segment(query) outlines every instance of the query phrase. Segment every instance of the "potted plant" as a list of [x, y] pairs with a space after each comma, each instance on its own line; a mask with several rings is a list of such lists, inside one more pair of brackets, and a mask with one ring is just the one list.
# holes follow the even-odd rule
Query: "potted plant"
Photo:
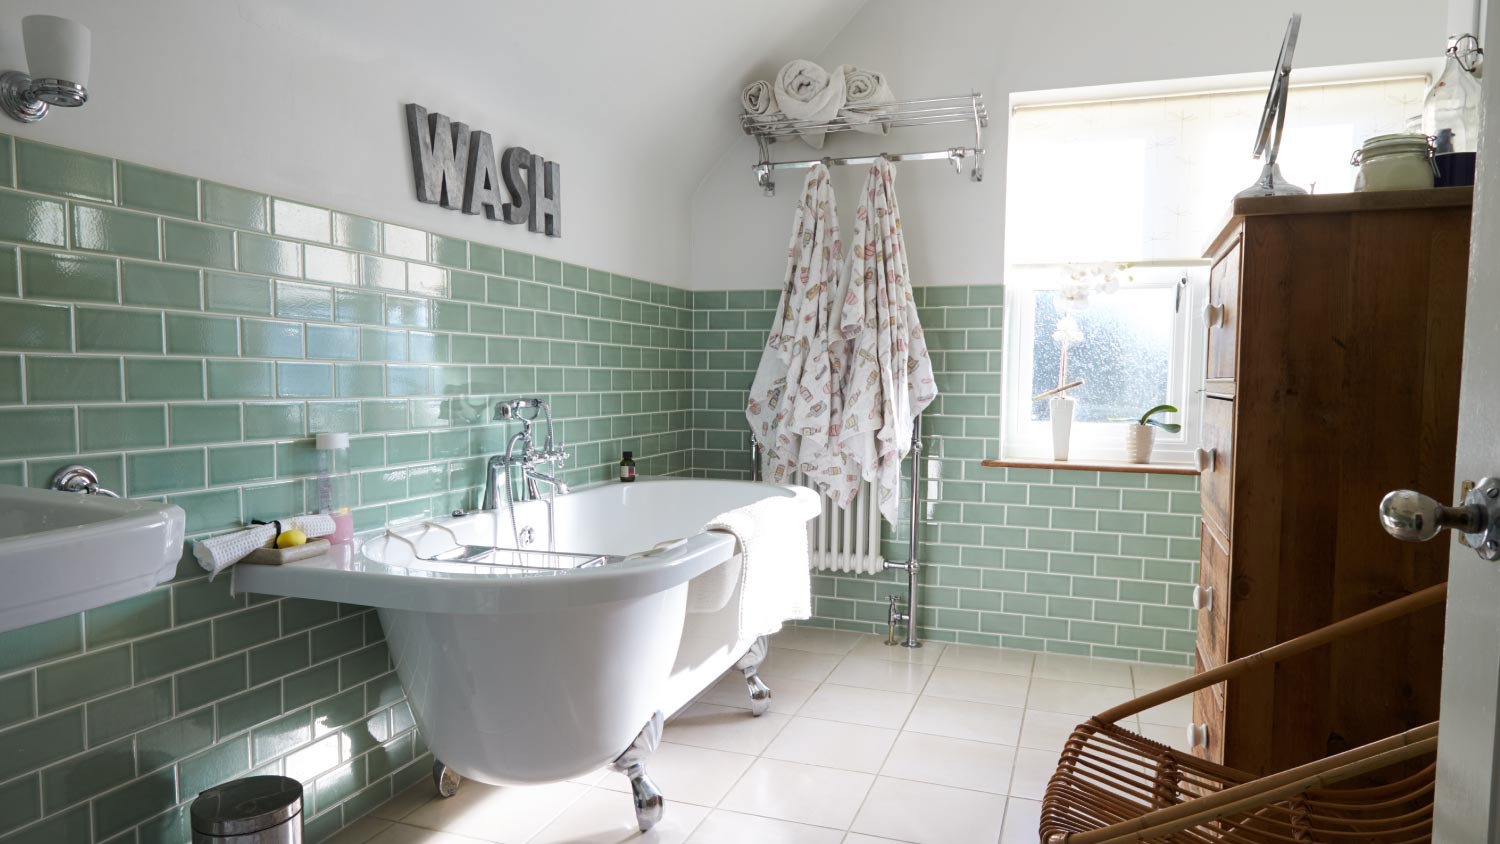
[[1152, 417], [1160, 413], [1178, 413], [1177, 407], [1167, 404], [1162, 404], [1149, 409], [1137, 420], [1130, 422], [1126, 427], [1126, 452], [1128, 462], [1144, 464], [1149, 462], [1154, 443], [1156, 428], [1175, 434], [1181, 430], [1180, 424], [1161, 421]]

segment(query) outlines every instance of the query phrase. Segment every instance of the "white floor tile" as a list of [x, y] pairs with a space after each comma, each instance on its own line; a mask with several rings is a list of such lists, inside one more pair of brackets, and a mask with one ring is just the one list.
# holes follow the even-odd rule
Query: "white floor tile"
[[808, 717], [896, 729], [901, 727], [918, 696], [911, 694], [826, 684], [818, 688], [798, 713]]
[[839, 830], [797, 823], [718, 809], [713, 811], [689, 840], [689, 844], [839, 844], [842, 834]]
[[1184, 752], [1191, 752], [1192, 748], [1188, 743], [1187, 726], [1186, 722], [1178, 726], [1167, 726], [1152, 724], [1142, 724], [1140, 734], [1147, 738]]
[[1029, 679], [1020, 676], [942, 667], [938, 666], [933, 672], [924, 690], [924, 695], [965, 700], [996, 705], [1020, 707], [1026, 704]]
[[786, 727], [763, 753], [767, 758], [869, 773], [878, 772], [899, 733], [895, 730], [798, 716]]
[[804, 627], [785, 627], [770, 640], [773, 647], [842, 655], [847, 653], [866, 634], [822, 628]]
[[768, 711], [760, 717], [752, 717], [747, 710], [706, 703], [698, 703], [690, 706], [666, 724], [663, 741], [752, 755], [760, 754], [790, 720], [790, 716]]
[[662, 820], [646, 834], [640, 833], [631, 798], [626, 795], [602, 789], [591, 789], [526, 844], [623, 844], [630, 842], [645, 844], [684, 844], [710, 811], [706, 808], [678, 802], [667, 802]]
[[869, 774], [838, 770], [769, 759], [759, 759], [722, 801], [721, 808], [801, 823], [848, 829], [875, 777]]
[[1008, 800], [1004, 824], [1000, 838], [1000, 844], [1038, 844], [1041, 806], [1038, 801], [1013, 797]]
[[930, 784], [890, 779], [881, 776], [873, 787], [852, 827], [852, 831], [889, 837], [918, 844], [994, 844], [1000, 831], [1006, 799], [1002, 796]]
[[1018, 707], [1005, 707], [966, 701], [924, 696], [917, 702], [905, 727], [907, 731], [996, 743], [1015, 746], [1018, 740], [1024, 710]]
[[1086, 718], [1071, 714], [1050, 712], [1036, 709], [1027, 709], [1021, 730], [1020, 746], [1060, 753], [1070, 735]]
[[1193, 669], [1183, 666], [1171, 666], [1137, 663], [1131, 666], [1136, 692], [1140, 694], [1158, 689], [1193, 676]]
[[843, 659], [827, 678], [827, 682], [841, 685], [908, 693], [920, 693], [934, 667], [926, 664], [864, 658], [851, 656]]
[[366, 844], [377, 835], [392, 826], [394, 822], [371, 815], [367, 815], [347, 826], [330, 838], [325, 840], [325, 844]]
[[874, 659], [884, 659], [889, 661], [933, 664], [938, 662], [949, 646], [945, 643], [926, 641], [918, 648], [909, 648], [899, 645], [886, 645], [884, 636], [865, 636], [859, 640], [849, 653], [851, 657]]
[[938, 661], [938, 666], [961, 669], [1027, 676], [1031, 673], [1036, 655], [1030, 652], [980, 646], [955, 644], [946, 647]]
[[1133, 688], [1133, 681], [1130, 663], [1120, 661], [1096, 659], [1071, 655], [1046, 653], [1037, 655], [1032, 675], [1037, 678]]
[[880, 772], [882, 777], [904, 779], [1006, 795], [1009, 787], [1015, 748], [1004, 745], [904, 731], [897, 740]]
[[[817, 687], [817, 683], [791, 678], [771, 676], [761, 672], [761, 679], [771, 688], [772, 696], [769, 711], [788, 715], [797, 713]], [[745, 681], [739, 672], [731, 672], [720, 679], [699, 698], [699, 702], [708, 703], [748, 710], [751, 703]]]
[[387, 828], [370, 840], [369, 844], [476, 844], [489, 840], [469, 837], [456, 834], [405, 825], [397, 823]]
[[[664, 742], [646, 762], [646, 771], [669, 802], [682, 802], [708, 807], [716, 805], [754, 761], [754, 756]], [[600, 781], [597, 787], [628, 794], [630, 790], [628, 778], [624, 774], [612, 773]]]
[[[758, 673], [814, 682], [823, 682], [839, 663], [843, 656], [836, 654], [804, 651], [786, 648], [772, 647], [758, 669]], [[730, 675], [743, 678], [743, 674], [731, 669]]]
[[1088, 717], [1132, 699], [1132, 690], [1127, 688], [1045, 679], [1033, 679], [1027, 708], [1055, 712], [1059, 712]]
[[1040, 800], [1044, 795], [1046, 785], [1055, 772], [1061, 755], [1061, 748], [1050, 751], [1022, 747], [1018, 749], [1014, 765], [1014, 771], [1010, 792], [1012, 797], [1018, 797], [1031, 800]]
[[374, 817], [397, 821], [429, 802], [437, 798], [436, 789], [429, 778], [424, 778], [419, 782], [397, 794], [390, 800], [375, 809], [371, 813]]
[[499, 787], [466, 781], [454, 797], [431, 801], [404, 818], [402, 824], [453, 833], [502, 844], [524, 844], [586, 791], [586, 787], [573, 783], [563, 783], [526, 787]]
[[842, 839], [842, 844], [900, 844], [894, 839], [882, 838], [866, 835], [859, 833], [851, 833]]
[[1179, 727], [1185, 728], [1192, 719], [1192, 699], [1190, 696], [1173, 700], [1145, 710], [1137, 716], [1141, 724], [1152, 724], [1160, 726]]

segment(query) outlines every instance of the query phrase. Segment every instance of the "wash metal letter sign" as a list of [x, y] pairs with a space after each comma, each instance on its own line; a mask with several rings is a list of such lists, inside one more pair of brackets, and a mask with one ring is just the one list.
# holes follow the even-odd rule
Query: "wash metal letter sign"
[[[560, 166], [521, 147], [507, 147], [497, 161], [490, 134], [450, 120], [446, 115], [431, 113], [417, 104], [405, 105], [417, 200], [511, 224], [527, 224], [530, 231], [558, 238], [562, 233]], [[502, 199], [502, 189], [508, 200]]]

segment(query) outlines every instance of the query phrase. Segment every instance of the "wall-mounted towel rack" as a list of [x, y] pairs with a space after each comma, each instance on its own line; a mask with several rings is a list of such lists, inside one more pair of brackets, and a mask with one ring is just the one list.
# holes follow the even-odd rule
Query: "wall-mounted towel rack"
[[[771, 174], [775, 170], [808, 168], [820, 162], [831, 166], [871, 163], [881, 157], [894, 161], [948, 160], [960, 174], [966, 160], [971, 161], [970, 176], [975, 182], [983, 179], [983, 130], [988, 126], [988, 117], [982, 94], [975, 92], [966, 95], [896, 101], [869, 105], [846, 106], [835, 119], [828, 121], [801, 121], [780, 117], [768, 118], [747, 114], [741, 116], [742, 129], [757, 140], [760, 150], [760, 161], [753, 166], [757, 181], [767, 196], [774, 195], [775, 184]], [[974, 142], [972, 146], [959, 146], [941, 150], [844, 157], [825, 157], [793, 161], [777, 162], [771, 161], [770, 146], [779, 139], [810, 131], [836, 133], [874, 126], [897, 128], [946, 124], [965, 123], [973, 126]], [[852, 113], [860, 119], [843, 116]]]

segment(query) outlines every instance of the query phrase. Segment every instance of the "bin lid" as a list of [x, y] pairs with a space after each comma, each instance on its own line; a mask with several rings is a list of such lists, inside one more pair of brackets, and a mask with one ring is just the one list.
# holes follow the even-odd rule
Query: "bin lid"
[[254, 776], [231, 781], [201, 792], [191, 805], [191, 824], [194, 832], [214, 836], [229, 836], [250, 834], [278, 826], [297, 816], [302, 808], [303, 786], [298, 780], [282, 776]]

